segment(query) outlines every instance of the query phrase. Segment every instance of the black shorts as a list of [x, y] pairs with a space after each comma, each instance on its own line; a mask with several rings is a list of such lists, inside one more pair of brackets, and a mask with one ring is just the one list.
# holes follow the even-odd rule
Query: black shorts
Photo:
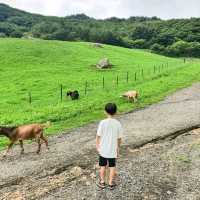
[[101, 156], [99, 156], [99, 166], [104, 167], [102, 166], [107, 166], [108, 165], [110, 167], [115, 167], [116, 165], [116, 159], [114, 158], [105, 158]]

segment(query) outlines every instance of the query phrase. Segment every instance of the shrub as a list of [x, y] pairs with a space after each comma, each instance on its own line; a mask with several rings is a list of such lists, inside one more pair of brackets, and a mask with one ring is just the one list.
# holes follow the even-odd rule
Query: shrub
[[145, 49], [147, 47], [146, 44], [146, 40], [144, 39], [138, 39], [132, 42], [132, 47], [134, 48]]

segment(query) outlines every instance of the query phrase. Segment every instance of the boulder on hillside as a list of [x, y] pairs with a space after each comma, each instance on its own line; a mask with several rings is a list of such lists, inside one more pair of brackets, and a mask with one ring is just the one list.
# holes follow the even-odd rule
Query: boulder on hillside
[[109, 60], [108, 58], [104, 58], [100, 60], [96, 66], [97, 68], [102, 69], [107, 69], [112, 67], [112, 65]]
[[99, 43], [93, 43], [92, 42], [91, 47], [98, 48], [103, 48], [103, 45]]

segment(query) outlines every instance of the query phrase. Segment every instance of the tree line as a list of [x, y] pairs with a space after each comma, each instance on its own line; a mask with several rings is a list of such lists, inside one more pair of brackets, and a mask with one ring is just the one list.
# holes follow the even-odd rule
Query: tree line
[[79, 41], [84, 41], [109, 44], [123, 47], [132, 48], [148, 49], [157, 53], [170, 56], [183, 57], [200, 57], [200, 18], [180, 19], [162, 20], [156, 17], [131, 17], [127, 19], [121, 19], [114, 17], [103, 20], [98, 20], [87, 16], [83, 14], [74, 15], [65, 17], [56, 17], [33, 14], [12, 8], [4, 4], [0, 4], [0, 37], [31, 38], [39, 38], [47, 40]]

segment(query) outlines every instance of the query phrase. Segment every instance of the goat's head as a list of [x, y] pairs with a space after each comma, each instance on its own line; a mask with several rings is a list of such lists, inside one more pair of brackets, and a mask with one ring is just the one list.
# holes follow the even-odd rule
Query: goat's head
[[3, 136], [10, 137], [10, 136], [12, 133], [17, 127], [12, 127], [0, 126], [0, 136]]
[[0, 136], [3, 135], [5, 135], [4, 131], [4, 127], [0, 126]]
[[71, 96], [72, 95], [72, 91], [68, 91], [67, 94], [67, 96]]

